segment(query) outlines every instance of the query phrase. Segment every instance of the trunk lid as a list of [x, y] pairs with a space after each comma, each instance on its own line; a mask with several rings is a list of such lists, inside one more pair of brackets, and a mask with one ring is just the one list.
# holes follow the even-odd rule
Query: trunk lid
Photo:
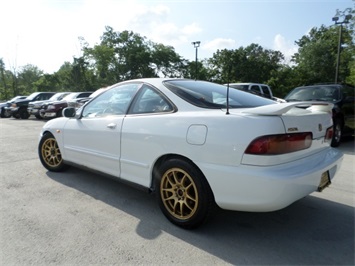
[[258, 107], [251, 109], [243, 111], [243, 113], [262, 116], [279, 116], [283, 121], [286, 133], [308, 132], [312, 132], [313, 136], [313, 139], [318, 139], [324, 137], [328, 128], [332, 126], [332, 120], [331, 111], [334, 105], [330, 103], [308, 102], [299, 102], [297, 103], [283, 103]]

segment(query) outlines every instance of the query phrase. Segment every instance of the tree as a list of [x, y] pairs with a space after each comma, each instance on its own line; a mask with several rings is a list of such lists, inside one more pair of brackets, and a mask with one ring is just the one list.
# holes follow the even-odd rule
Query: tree
[[[337, 58], [338, 45], [339, 41], [339, 28], [334, 26], [328, 27], [323, 25], [319, 28], [313, 27], [307, 36], [305, 35], [295, 43], [299, 46], [298, 52], [294, 55], [292, 60], [296, 65], [294, 69], [295, 70], [295, 74], [298, 78], [298, 85], [311, 84], [325, 82], [334, 82]], [[339, 80], [346, 83], [349, 79], [354, 59], [354, 36], [353, 26], [344, 24], [342, 34], [342, 44], [339, 73]]]
[[20, 68], [20, 72], [19, 70], [17, 77], [18, 83], [18, 94], [29, 94], [36, 91], [35, 82], [38, 81], [43, 74], [43, 71], [41, 70], [36, 66], [29, 64]]
[[279, 68], [283, 65], [281, 63], [284, 59], [282, 52], [265, 49], [257, 44], [252, 44], [244, 48], [242, 47], [235, 50], [217, 50], [217, 52], [213, 54], [213, 57], [208, 60], [209, 76], [211, 80], [221, 83], [234, 82], [252, 82], [265, 83], [270, 77], [272, 73], [276, 73]]

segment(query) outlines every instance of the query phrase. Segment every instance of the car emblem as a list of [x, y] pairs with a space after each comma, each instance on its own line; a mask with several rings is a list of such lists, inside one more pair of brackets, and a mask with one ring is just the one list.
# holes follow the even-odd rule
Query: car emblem
[[321, 131], [322, 131], [322, 124], [319, 124], [318, 126], [318, 130]]
[[296, 127], [291, 127], [293, 128], [288, 128], [288, 132], [294, 132], [298, 131], [298, 128]]

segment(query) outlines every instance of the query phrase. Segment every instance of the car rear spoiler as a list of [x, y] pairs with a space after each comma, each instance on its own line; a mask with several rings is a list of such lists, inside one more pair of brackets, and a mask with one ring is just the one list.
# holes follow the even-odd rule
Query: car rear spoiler
[[272, 116], [279, 116], [284, 114], [291, 110], [293, 108], [301, 108], [307, 110], [311, 112], [325, 112], [330, 113], [334, 105], [332, 103], [322, 102], [294, 102], [290, 103], [283, 103], [267, 105], [258, 107], [244, 111], [242, 112], [245, 113], [257, 115]]

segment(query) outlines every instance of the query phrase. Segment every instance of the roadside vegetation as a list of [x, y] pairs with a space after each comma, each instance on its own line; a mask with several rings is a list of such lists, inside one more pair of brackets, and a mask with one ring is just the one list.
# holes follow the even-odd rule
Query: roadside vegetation
[[[6, 66], [0, 55], [0, 100], [9, 99], [17, 95], [27, 95], [36, 91], [90, 91], [129, 79], [153, 77], [181, 77], [213, 81], [218, 83], [237, 82], [250, 82], [265, 83], [271, 86], [276, 97], [284, 97], [293, 87], [318, 83], [334, 83], [338, 52], [339, 35], [340, 25], [326, 26], [322, 25], [312, 28], [308, 34], [295, 41], [298, 46], [298, 50], [293, 56], [291, 61], [286, 61], [284, 55], [279, 51], [266, 49], [255, 43], [232, 50], [222, 49], [215, 52], [211, 58], [200, 59], [197, 64], [197, 77], [195, 61], [188, 61], [174, 51], [174, 47], [151, 41], [137, 33], [129, 31], [118, 32], [108, 25], [100, 38], [101, 43], [91, 46], [84, 39], [80, 37], [82, 56], [77, 58], [73, 58], [72, 62], [66, 62], [55, 72], [51, 74], [45, 73], [34, 65], [27, 65], [20, 67]], [[348, 14], [352, 15], [350, 23], [342, 25], [342, 36], [338, 82], [355, 85], [355, 9], [348, 8], [344, 11], [337, 11], [340, 20]]]

